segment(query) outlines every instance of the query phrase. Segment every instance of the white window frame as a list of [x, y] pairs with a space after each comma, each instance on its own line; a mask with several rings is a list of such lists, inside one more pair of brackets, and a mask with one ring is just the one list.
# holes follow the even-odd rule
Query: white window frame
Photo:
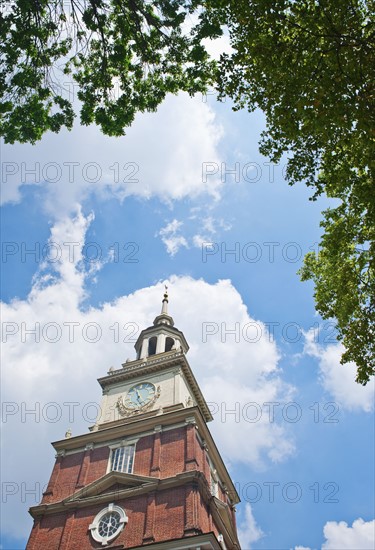
[[[135, 451], [135, 447], [134, 443], [129, 445], [123, 445], [111, 450], [110, 459], [109, 470], [110, 472], [114, 471], [124, 473], [133, 473], [134, 465]], [[114, 468], [115, 464], [118, 467]], [[118, 454], [117, 458], [114, 457]], [[124, 470], [124, 465], [126, 467]]]
[[[136, 445], [139, 439], [139, 438], [130, 439], [122, 440], [112, 445], [109, 445], [110, 451], [108, 463], [107, 468], [107, 473], [113, 472], [128, 473], [133, 473], [136, 448]], [[113, 470], [112, 467], [113, 457], [113, 453], [118, 449], [120, 449], [124, 447], [132, 447], [134, 448], [132, 460], [132, 466], [131, 471], [122, 472], [122, 470]]]
[[210, 469], [211, 481], [210, 487], [212, 495], [217, 498], [219, 497], [219, 482], [216, 470], [214, 469]]
[[[119, 535], [128, 521], [128, 518], [125, 511], [120, 507], [110, 503], [107, 507], [101, 510], [95, 517], [93, 521], [89, 526], [91, 533], [92, 538], [97, 542], [101, 543], [102, 546], [106, 546], [110, 542]], [[100, 535], [98, 528], [101, 520], [108, 512], [117, 512], [120, 516], [119, 526], [117, 530], [113, 534], [108, 537], [104, 537]]]
[[210, 491], [213, 497], [219, 498], [219, 490], [220, 480], [214, 465], [209, 455], [207, 453], [208, 463], [209, 461], [210, 475]]

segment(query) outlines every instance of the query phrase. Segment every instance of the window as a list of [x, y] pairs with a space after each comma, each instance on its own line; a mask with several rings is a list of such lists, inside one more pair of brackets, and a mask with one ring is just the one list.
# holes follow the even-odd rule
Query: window
[[166, 339], [165, 347], [165, 351], [167, 352], [172, 350], [172, 348], [175, 344], [174, 338], [168, 337]]
[[207, 456], [207, 460], [209, 465], [210, 471], [210, 490], [212, 495], [217, 498], [219, 497], [219, 478], [216, 470], [213, 463], [208, 455]]
[[95, 516], [93, 523], [89, 527], [92, 536], [95, 541], [100, 542], [102, 546], [106, 546], [111, 541], [121, 532], [128, 520], [128, 518], [125, 512], [122, 508], [111, 503]]
[[133, 467], [134, 458], [135, 450], [135, 445], [130, 445], [116, 448], [112, 451], [111, 460], [111, 471], [117, 471], [127, 473], [132, 473]]
[[150, 356], [156, 354], [157, 338], [156, 336], [152, 337], [151, 337], [148, 342], [148, 356]]
[[219, 494], [218, 487], [219, 489], [219, 487], [216, 470], [211, 469], [210, 473], [211, 475], [211, 494], [216, 497], [218, 498]]

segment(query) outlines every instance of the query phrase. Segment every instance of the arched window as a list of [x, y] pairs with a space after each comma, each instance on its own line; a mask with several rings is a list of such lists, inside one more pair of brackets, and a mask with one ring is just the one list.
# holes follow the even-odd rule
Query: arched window
[[175, 343], [174, 339], [170, 337], [168, 337], [166, 338], [165, 347], [165, 351], [167, 352], [171, 350]]
[[150, 337], [148, 344], [148, 356], [154, 355], [156, 353], [157, 337], [155, 336], [151, 338]]

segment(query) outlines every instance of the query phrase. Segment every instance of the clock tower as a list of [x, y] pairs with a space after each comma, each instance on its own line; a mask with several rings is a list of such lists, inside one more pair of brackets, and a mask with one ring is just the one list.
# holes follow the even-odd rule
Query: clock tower
[[111, 368], [106, 375], [98, 380], [103, 393], [100, 411], [95, 424], [87, 434], [71, 437], [68, 432], [65, 439], [53, 443], [56, 453], [56, 462], [40, 505], [30, 508], [34, 523], [26, 550], [87, 550], [101, 548], [137, 550], [146, 546], [156, 550], [240, 550], [236, 531], [235, 506], [239, 501], [238, 495], [207, 426], [212, 417], [186, 357], [189, 347], [183, 333], [174, 326], [174, 320], [168, 313], [168, 295], [165, 291], [161, 313], [155, 319], [152, 325], [141, 332], [135, 346], [137, 359], [126, 361], [119, 370]]

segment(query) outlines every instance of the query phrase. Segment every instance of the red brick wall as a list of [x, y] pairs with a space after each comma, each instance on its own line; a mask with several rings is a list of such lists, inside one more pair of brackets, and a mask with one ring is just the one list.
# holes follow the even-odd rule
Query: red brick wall
[[[195, 484], [139, 496], [115, 503], [124, 507], [129, 518], [129, 523], [113, 544], [117, 546], [123, 544], [127, 547], [173, 539], [200, 533], [218, 532], [207, 507]], [[197, 439], [195, 427], [190, 425], [143, 437], [137, 441], [133, 474], [168, 478], [188, 470], [197, 469], [203, 472], [209, 484], [210, 475], [206, 452]], [[34, 525], [27, 548], [29, 550], [85, 549], [100, 548], [100, 544], [94, 542], [88, 531], [88, 527], [97, 513], [106, 506], [99, 505], [46, 517]], [[47, 491], [43, 497], [42, 503], [57, 502], [67, 497], [79, 489], [106, 475], [110, 451], [109, 447], [100, 447], [61, 457], [57, 459]]]
[[160, 477], [163, 478], [170, 477], [182, 472], [185, 471], [185, 440], [186, 428], [182, 427], [164, 432], [161, 435], [161, 446], [160, 469]]
[[[153, 513], [151, 534], [154, 542], [160, 542], [191, 535], [212, 531], [212, 524], [207, 509], [196, 487], [192, 486], [187, 488], [183, 486], [155, 493], [155, 505], [151, 512], [148, 506], [147, 495], [140, 495], [129, 499], [117, 501], [116, 505], [120, 506], [125, 510], [129, 520], [125, 528], [113, 542], [114, 546], [123, 544], [125, 548], [144, 544], [147, 513]], [[71, 549], [88, 550], [101, 547], [100, 543], [96, 543], [92, 538], [89, 531], [89, 527], [97, 513], [104, 509], [107, 505], [101, 504], [51, 516], [47, 516], [40, 521], [40, 525], [33, 530], [26, 550], [64, 550]], [[195, 500], [194, 524], [195, 532], [185, 533], [186, 522], [188, 517], [186, 493], [187, 489]]]
[[154, 435], [149, 435], [139, 439], [136, 445], [135, 455], [134, 462], [133, 473], [140, 475], [150, 476], [151, 462], [153, 446], [154, 439]]
[[110, 452], [109, 447], [100, 447], [91, 451], [90, 458], [89, 466], [85, 485], [87, 485], [98, 479], [106, 474]]
[[79, 452], [77, 453], [57, 458], [51, 477], [51, 481], [48, 485], [47, 491], [42, 498], [42, 504], [60, 501], [73, 493], [76, 489], [76, 485], [78, 478], [84, 454], [84, 452]]
[[[199, 469], [208, 477], [209, 473], [204, 450], [195, 437], [194, 452], [195, 462], [187, 464], [187, 438], [186, 433], [187, 427], [182, 427], [160, 433], [160, 450], [154, 443], [154, 439], [157, 435], [144, 436], [137, 441], [133, 473], [148, 476], [154, 476], [162, 478], [171, 477], [188, 469]], [[42, 499], [42, 503], [48, 503], [57, 502], [67, 497], [82, 487], [88, 485], [106, 474], [110, 451], [109, 447], [99, 447], [92, 450], [79, 452], [60, 457], [56, 461], [47, 490]], [[159, 469], [151, 469], [152, 465], [159, 464]], [[155, 452], [161, 455], [155, 458]]]
[[51, 550], [58, 549], [65, 525], [66, 515], [61, 513], [43, 519], [39, 522], [35, 522], [26, 548], [29, 550], [37, 550], [46, 549]]
[[168, 490], [156, 494], [155, 519], [154, 524], [154, 535], [155, 541], [161, 541], [181, 537], [183, 538], [185, 522], [185, 487], [179, 487], [177, 488]]

